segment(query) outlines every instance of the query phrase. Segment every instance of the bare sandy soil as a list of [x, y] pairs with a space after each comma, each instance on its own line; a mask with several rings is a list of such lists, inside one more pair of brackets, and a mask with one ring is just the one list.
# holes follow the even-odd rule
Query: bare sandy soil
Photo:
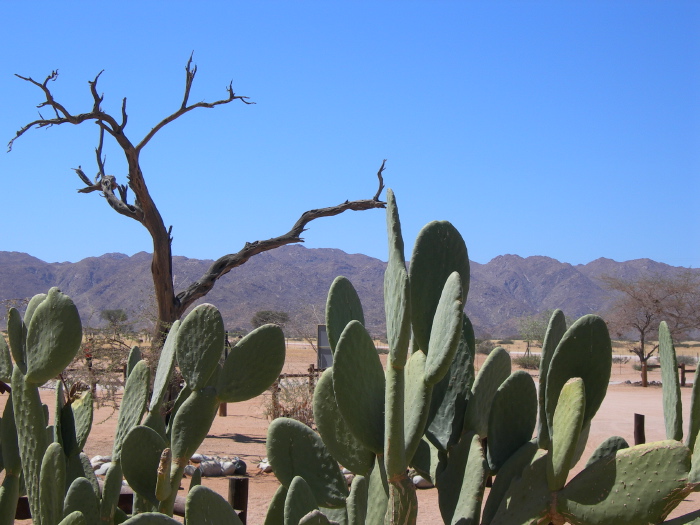
[[[269, 420], [263, 415], [268, 401], [266, 395], [244, 403], [228, 404], [227, 417], [216, 417], [209, 434], [200, 448], [200, 452], [207, 455], [229, 457], [238, 456], [247, 463], [250, 479], [248, 513], [248, 523], [254, 525], [262, 524], [266, 510], [273, 495], [279, 485], [274, 475], [260, 473], [257, 468], [259, 461], [266, 456], [265, 439]], [[647, 443], [665, 439], [665, 431], [660, 387], [643, 388], [622, 383], [627, 380], [639, 381], [639, 372], [632, 370], [632, 361], [623, 365], [613, 365], [611, 383], [604, 403], [593, 421], [589, 441], [582, 459], [572, 472], [572, 476], [579, 472], [594, 449], [605, 439], [613, 435], [620, 435], [633, 445], [633, 413], [645, 414]], [[93, 428], [84, 451], [89, 455], [110, 455], [117, 417], [111, 408], [102, 408], [96, 411]], [[418, 490], [419, 509], [418, 524], [423, 525], [441, 524], [436, 489]], [[289, 345], [284, 373], [305, 373], [310, 363], [315, 362], [315, 353], [309, 346]], [[672, 513], [671, 517], [682, 515], [700, 508], [700, 496], [695, 492]], [[203, 483], [226, 497], [228, 486], [227, 478], [204, 478]], [[682, 388], [684, 422], [688, 419], [691, 388]], [[41, 393], [49, 407], [53, 407], [53, 391], [46, 389]], [[660, 381], [660, 371], [651, 371], [649, 380]], [[477, 368], [483, 363], [484, 356], [477, 356]], [[182, 485], [187, 488], [190, 482], [186, 478]], [[4, 406], [4, 396], [0, 396], [0, 404]]]

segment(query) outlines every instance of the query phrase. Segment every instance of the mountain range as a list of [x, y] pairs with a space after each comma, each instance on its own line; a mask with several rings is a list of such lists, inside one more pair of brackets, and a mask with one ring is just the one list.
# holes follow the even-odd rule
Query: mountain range
[[[250, 319], [258, 310], [278, 310], [287, 312], [292, 319], [287, 332], [305, 330], [322, 321], [326, 294], [334, 278], [342, 274], [353, 283], [363, 304], [367, 328], [375, 337], [385, 334], [383, 299], [383, 276], [386, 262], [360, 254], [348, 254], [338, 249], [308, 249], [300, 245], [291, 245], [257, 255], [245, 264], [224, 276], [202, 302], [212, 303], [220, 309], [228, 329], [251, 329]], [[542, 256], [521, 257], [516, 255], [501, 255], [484, 264], [471, 261], [471, 283], [465, 310], [474, 324], [478, 336], [507, 337], [517, 334], [518, 318], [560, 307], [568, 317], [575, 318], [588, 313], [604, 313], [611, 305], [616, 296], [601, 285], [600, 276], [609, 275], [631, 280], [646, 274], [670, 276], [685, 269], [645, 259], [622, 262], [601, 258], [584, 265], [573, 265]], [[85, 325], [100, 326], [100, 311], [107, 309], [124, 309], [136, 325], [146, 325], [155, 312], [150, 271], [151, 255], [143, 251], [132, 256], [114, 253], [84, 259], [75, 263], [47, 263], [22, 252], [0, 252], [0, 299], [6, 303], [27, 298], [56, 286], [71, 297], [77, 305]], [[201, 276], [212, 261], [175, 256], [173, 260], [175, 289], [180, 290]]]

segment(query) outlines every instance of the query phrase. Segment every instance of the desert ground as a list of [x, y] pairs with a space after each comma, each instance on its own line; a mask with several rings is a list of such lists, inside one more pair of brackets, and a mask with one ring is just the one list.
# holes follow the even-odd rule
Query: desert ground
[[[255, 399], [227, 406], [227, 417], [217, 416], [199, 452], [209, 456], [231, 457], [237, 456], [247, 462], [249, 481], [248, 524], [262, 525], [267, 507], [279, 484], [273, 473], [261, 473], [257, 467], [262, 458], [266, 457], [265, 438], [269, 421], [265, 414], [271, 395], [267, 393]], [[639, 381], [639, 373], [632, 368], [633, 359], [626, 363], [613, 365], [611, 381], [606, 399], [593, 421], [586, 451], [578, 465], [572, 471], [572, 477], [583, 468], [588, 457], [603, 440], [613, 435], [620, 435], [633, 445], [633, 421], [635, 413], [644, 414], [646, 419], [646, 441], [651, 442], [665, 439], [665, 431], [660, 386], [642, 387], [624, 383]], [[88, 456], [110, 455], [117, 417], [112, 408], [102, 407], [96, 411], [92, 430], [85, 449]], [[305, 373], [311, 363], [316, 361], [314, 350], [309, 345], [289, 342], [284, 373]], [[441, 523], [436, 489], [418, 490], [419, 511], [418, 520], [419, 525], [430, 525]], [[672, 513], [672, 518], [700, 508], [700, 495], [695, 492]], [[203, 478], [203, 483], [226, 497], [228, 488], [227, 478]], [[682, 387], [684, 421], [687, 422], [690, 405], [691, 386]], [[53, 407], [53, 390], [46, 388], [41, 393], [49, 407]], [[660, 373], [657, 368], [649, 373], [649, 381], [660, 381]], [[523, 351], [520, 342], [506, 348], [515, 352]], [[483, 363], [485, 356], [477, 354], [476, 365], [478, 369]], [[182, 495], [190, 483], [186, 478], [183, 482]], [[4, 405], [4, 396], [0, 396], [0, 404]], [[694, 379], [690, 373], [689, 382]], [[536, 371], [530, 371], [536, 377]]]

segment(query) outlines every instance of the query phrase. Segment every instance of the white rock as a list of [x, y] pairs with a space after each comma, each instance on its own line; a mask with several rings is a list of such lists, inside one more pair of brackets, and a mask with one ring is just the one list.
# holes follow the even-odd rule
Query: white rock
[[222, 476], [223, 472], [222, 465], [218, 461], [214, 460], [210, 460], [208, 461], [204, 461], [200, 463], [199, 467], [204, 477], [215, 477]]
[[111, 462], [111, 456], [105, 456], [97, 455], [90, 459], [91, 466], [92, 464], [93, 469], [100, 468], [98, 467], [105, 463]]
[[193, 476], [197, 468], [193, 465], [186, 465], [184, 469], [184, 474], [188, 476], [189, 477]]
[[259, 463], [258, 467], [261, 471], [265, 473], [269, 473], [273, 472], [271, 465], [267, 462], [263, 460], [263, 461]]
[[433, 488], [434, 486], [430, 481], [426, 479], [419, 475], [415, 475], [412, 480], [414, 485], [418, 488], [423, 489]]
[[198, 453], [196, 453], [189, 459], [194, 463], [200, 463], [203, 461], [210, 458], [205, 458], [207, 457], [203, 455]]
[[102, 464], [98, 469], [95, 470], [95, 474], [98, 475], [106, 475], [107, 472], [112, 465], [112, 462]]

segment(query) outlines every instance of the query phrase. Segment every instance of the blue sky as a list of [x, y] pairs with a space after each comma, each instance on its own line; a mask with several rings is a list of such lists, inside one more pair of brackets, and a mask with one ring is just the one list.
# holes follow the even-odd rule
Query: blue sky
[[[386, 184], [396, 192], [408, 251], [421, 227], [431, 219], [450, 220], [462, 231], [472, 259], [483, 264], [499, 254], [544, 255], [577, 265], [605, 256], [620, 261], [646, 257], [677, 266], [700, 267], [700, 4], [696, 2], [401, 2], [397, 1], [337, 2], [190, 2], [63, 2], [1, 2], [3, 66], [0, 76], [0, 136], [7, 142], [22, 125], [35, 119], [40, 90], [12, 76], [14, 72], [41, 80], [55, 68], [61, 75], [51, 86], [56, 98], [77, 114], [91, 105], [87, 82], [104, 68], [98, 89], [105, 94], [104, 108], [118, 114], [122, 97], [127, 96], [128, 135], [135, 143], [181, 103], [185, 64], [192, 50], [199, 69], [190, 100], [221, 99], [230, 80], [237, 94], [248, 95], [257, 105], [234, 104], [188, 114], [161, 131], [141, 155], [145, 178], [167, 225], [173, 224], [173, 254], [212, 259], [239, 250], [245, 242], [285, 233], [304, 210], [372, 196], [376, 190], [376, 170], [387, 159]], [[17, 141], [12, 152], [0, 154], [0, 203], [5, 219], [0, 250], [27, 252], [46, 261], [73, 261], [103, 253], [151, 251], [150, 237], [139, 224], [113, 212], [97, 194], [77, 194], [81, 183], [71, 169], [80, 165], [92, 176], [97, 126], [85, 124], [32, 131]], [[329, 247], [386, 259], [384, 212], [370, 211], [315, 221], [305, 236], [307, 247]], [[111, 143], [107, 149], [107, 171], [125, 183], [125, 164]]]

